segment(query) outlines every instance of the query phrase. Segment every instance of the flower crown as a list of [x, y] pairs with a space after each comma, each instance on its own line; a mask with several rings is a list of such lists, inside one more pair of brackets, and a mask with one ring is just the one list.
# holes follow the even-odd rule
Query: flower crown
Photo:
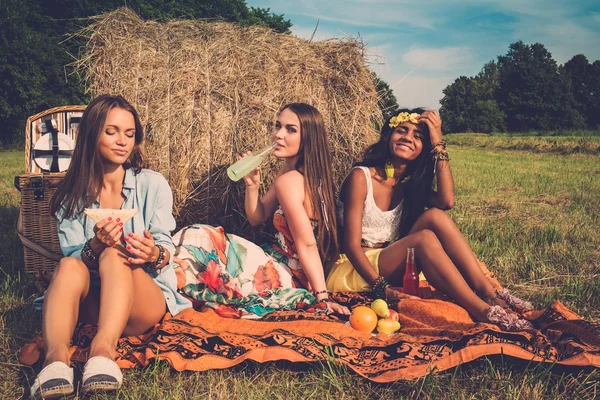
[[406, 122], [410, 122], [414, 124], [418, 124], [418, 117], [421, 115], [417, 113], [400, 112], [397, 116], [395, 116], [390, 119], [389, 126], [392, 128], [394, 128], [401, 124]]

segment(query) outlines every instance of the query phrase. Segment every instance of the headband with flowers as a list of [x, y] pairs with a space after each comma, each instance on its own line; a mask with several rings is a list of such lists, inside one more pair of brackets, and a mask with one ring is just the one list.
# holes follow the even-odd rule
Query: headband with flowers
[[400, 112], [397, 116], [395, 116], [390, 119], [389, 126], [392, 128], [394, 128], [405, 122], [410, 122], [414, 124], [418, 124], [418, 117], [421, 115], [417, 113]]

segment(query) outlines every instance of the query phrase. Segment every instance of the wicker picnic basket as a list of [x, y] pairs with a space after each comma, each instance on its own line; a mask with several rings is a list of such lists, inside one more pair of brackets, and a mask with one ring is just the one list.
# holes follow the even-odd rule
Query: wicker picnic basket
[[[72, 142], [76, 139], [78, 123], [86, 106], [64, 106], [50, 109], [29, 117], [26, 124], [25, 157], [26, 173], [15, 178], [15, 186], [21, 193], [20, 212], [16, 229], [24, 248], [24, 255], [25, 271], [36, 275], [40, 286], [44, 286], [43, 272], [52, 272], [56, 267], [59, 260], [63, 257], [60, 247], [58, 238], [55, 218], [50, 215], [49, 206], [51, 198], [65, 175], [64, 172], [49, 172], [56, 169], [59, 157], [62, 168], [68, 164], [72, 150], [62, 150], [58, 145], [57, 135], [62, 139], [66, 136], [70, 137]], [[50, 143], [50, 149], [38, 150], [36, 145], [44, 141]], [[67, 164], [63, 163], [67, 158]], [[49, 169], [45, 169], [46, 164]]]

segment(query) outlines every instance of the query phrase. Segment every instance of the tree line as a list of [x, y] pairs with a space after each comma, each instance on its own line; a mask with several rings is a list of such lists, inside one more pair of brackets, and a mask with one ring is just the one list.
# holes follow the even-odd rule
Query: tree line
[[576, 55], [563, 65], [558, 65], [544, 45], [539, 43], [528, 45], [518, 41], [510, 45], [507, 53], [484, 65], [481, 71], [474, 77], [461, 76], [443, 90], [444, 96], [441, 102], [442, 107], [440, 113], [444, 121], [444, 127], [447, 132], [510, 132], [588, 129], [592, 130], [600, 129], [600, 59], [590, 63], [583, 54]]
[[1, 0], [0, 5], [0, 145], [23, 141], [25, 120], [28, 116], [55, 106], [71, 104], [86, 104], [90, 100], [78, 77], [70, 75], [71, 71], [66, 66], [73, 62], [85, 45], [80, 39], [65, 40], [67, 36], [87, 25], [90, 17], [125, 6], [135, 10], [142, 18], [163, 21], [175, 18], [196, 19], [215, 19], [247, 25], [261, 25], [282, 33], [290, 33], [291, 22], [282, 15], [274, 13], [269, 9], [248, 7], [245, 0], [88, 0]]

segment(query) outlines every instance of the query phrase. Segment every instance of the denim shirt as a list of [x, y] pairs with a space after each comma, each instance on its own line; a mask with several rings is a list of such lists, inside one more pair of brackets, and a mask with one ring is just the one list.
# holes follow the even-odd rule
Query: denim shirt
[[[152, 235], [156, 243], [161, 245], [168, 249], [171, 256], [169, 263], [158, 270], [149, 273], [164, 294], [167, 306], [171, 314], [175, 315], [192, 305], [190, 300], [177, 291], [177, 280], [173, 263], [174, 247], [170, 233], [176, 226], [172, 213], [173, 200], [171, 188], [165, 178], [159, 173], [146, 169], [141, 170], [137, 175], [132, 169], [126, 169], [122, 193], [124, 197], [122, 209], [137, 209], [138, 213], [123, 225], [123, 237], [132, 232], [143, 236], [143, 230], [148, 230]], [[68, 219], [58, 218], [57, 226], [61, 249], [64, 255], [80, 259], [82, 250], [86, 241], [92, 239], [95, 235], [93, 230], [96, 222], [83, 212]], [[99, 208], [100, 204], [98, 199], [88, 208]]]

